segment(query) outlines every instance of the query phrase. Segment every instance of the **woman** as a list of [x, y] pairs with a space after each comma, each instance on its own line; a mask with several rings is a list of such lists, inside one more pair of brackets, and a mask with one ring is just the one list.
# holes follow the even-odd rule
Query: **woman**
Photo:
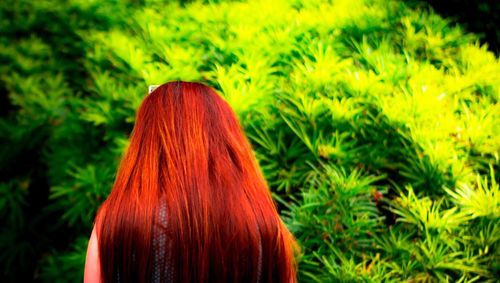
[[247, 139], [232, 109], [212, 88], [200, 83], [175, 81], [161, 85], [145, 98], [138, 111], [129, 146], [120, 164], [112, 191], [107, 199], [98, 210], [88, 247], [84, 276], [85, 283], [136, 282], [296, 282], [296, 252], [300, 252], [297, 243], [280, 218], [267, 185]]

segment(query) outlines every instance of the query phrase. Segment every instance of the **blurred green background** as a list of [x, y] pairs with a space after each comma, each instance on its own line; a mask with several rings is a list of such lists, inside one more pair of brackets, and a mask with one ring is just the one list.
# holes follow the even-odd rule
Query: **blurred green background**
[[[500, 108], [500, 61], [492, 51], [498, 52], [498, 30], [491, 26], [491, 19], [498, 19], [499, 6], [492, 1], [481, 1], [476, 7], [469, 1], [450, 1], [449, 9], [438, 1], [430, 1], [443, 15], [438, 15], [428, 3], [416, 1], [357, 0], [196, 1], [102, 1], [92, 0], [40, 1], [17, 0], [0, 3], [0, 256], [1, 282], [82, 282], [86, 248], [96, 210], [109, 193], [117, 166], [133, 126], [136, 111], [151, 84], [160, 84], [175, 79], [203, 81], [217, 89], [237, 112], [286, 223], [304, 249], [299, 261], [299, 282], [496, 282], [500, 276], [500, 194], [499, 190]], [[463, 3], [465, 8], [454, 14], [457, 3]]]

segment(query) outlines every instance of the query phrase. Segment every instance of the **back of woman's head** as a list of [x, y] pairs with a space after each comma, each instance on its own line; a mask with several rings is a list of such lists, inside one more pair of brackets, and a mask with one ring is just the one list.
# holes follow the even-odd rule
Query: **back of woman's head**
[[[103, 282], [170, 282], [296, 282], [296, 266], [294, 254], [298, 246], [278, 215], [273, 199], [246, 137], [234, 113], [226, 101], [211, 88], [201, 83], [175, 81], [161, 85], [145, 98], [138, 110], [129, 145], [121, 161], [111, 193], [99, 210], [96, 220], [102, 278]], [[162, 229], [161, 237], [167, 241], [167, 245], [156, 245], [154, 239], [157, 228]], [[158, 216], [161, 206], [166, 206], [166, 222], [162, 222]], [[153, 256], [160, 249], [166, 250], [166, 256], [157, 258]]]

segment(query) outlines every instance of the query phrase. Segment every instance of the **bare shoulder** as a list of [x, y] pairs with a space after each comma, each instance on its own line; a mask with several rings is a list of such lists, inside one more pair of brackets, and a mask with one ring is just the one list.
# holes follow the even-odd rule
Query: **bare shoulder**
[[94, 226], [91, 234], [87, 249], [85, 265], [84, 274], [84, 283], [100, 283], [100, 266], [98, 250], [98, 242], [96, 230], [95, 226]]

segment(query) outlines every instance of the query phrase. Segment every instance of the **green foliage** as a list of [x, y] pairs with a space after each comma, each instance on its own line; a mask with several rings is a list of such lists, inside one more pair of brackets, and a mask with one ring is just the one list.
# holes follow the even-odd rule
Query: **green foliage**
[[[0, 231], [0, 270], [3, 282], [29, 282], [40, 278], [38, 271], [52, 256], [61, 257], [69, 250], [75, 237], [87, 234], [99, 199], [97, 195], [86, 199], [91, 199], [88, 205], [76, 206], [66, 199], [49, 199], [50, 194], [56, 195], [60, 187], [80, 187], [76, 181], [78, 176], [70, 173], [89, 167], [89, 162], [103, 161], [103, 169], [112, 164], [103, 152], [113, 150], [108, 147], [101, 148], [101, 131], [80, 119], [80, 112], [85, 103], [82, 99], [87, 91], [89, 75], [82, 65], [89, 45], [77, 34], [85, 30], [104, 30], [110, 26], [118, 27], [124, 23], [120, 15], [130, 6], [124, 3], [101, 5], [100, 1], [66, 1], [62, 3], [51, 1], [8, 1], [0, 5], [0, 107], [1, 111], [0, 122], [0, 217], [3, 227]], [[79, 273], [66, 273], [66, 282], [80, 281]], [[109, 177], [101, 183], [107, 193], [113, 172], [100, 170], [109, 173]], [[63, 276], [54, 270], [51, 278], [46, 277], [47, 281], [59, 280]], [[77, 168], [70, 172], [68, 167], [71, 163]], [[86, 186], [79, 193], [86, 195]], [[61, 268], [57, 264], [51, 267]], [[74, 270], [81, 270], [81, 265]], [[77, 207], [78, 211], [70, 210]]]
[[0, 120], [0, 218], [7, 228], [0, 231], [1, 269], [7, 281], [14, 281], [19, 270], [32, 270], [23, 273], [27, 280], [70, 282], [81, 280], [86, 245], [97, 207], [109, 193], [120, 156], [126, 148], [137, 110], [150, 85], [178, 79], [202, 81], [216, 88], [235, 110], [245, 130], [284, 219], [302, 247], [299, 263], [300, 282], [494, 282], [500, 275], [500, 197], [498, 184], [500, 133], [500, 61], [472, 36], [427, 9], [410, 8], [400, 1], [365, 0], [309, 1], [196, 1], [180, 4], [174, 1], [109, 2], [69, 0], [55, 5], [47, 1], [22, 1], [0, 6], [0, 91], [5, 93]]
[[88, 237], [80, 237], [74, 241], [71, 247], [71, 252], [61, 254], [56, 252], [54, 256], [48, 256], [43, 258], [41, 264], [43, 268], [40, 272], [40, 280], [46, 282], [54, 282], [58, 283], [80, 281], [83, 277], [83, 271], [82, 266], [84, 266], [88, 241]]
[[[310, 179], [308, 186], [302, 190], [300, 200], [296, 200], [288, 206], [289, 210], [284, 213], [291, 232], [296, 235], [302, 247], [307, 247], [301, 261], [301, 281], [311, 280], [320, 282], [331, 281], [342, 281], [348, 279], [354, 279], [358, 276], [368, 278], [371, 270], [360, 269], [359, 263], [366, 266], [366, 255], [369, 250], [374, 250], [373, 236], [384, 231], [383, 218], [378, 211], [373, 195], [381, 191], [373, 184], [386, 176], [366, 176], [356, 169], [348, 175], [344, 169], [329, 165], [322, 165], [320, 169], [315, 167], [316, 175]], [[326, 269], [324, 273], [318, 273], [318, 263], [322, 264]]]

